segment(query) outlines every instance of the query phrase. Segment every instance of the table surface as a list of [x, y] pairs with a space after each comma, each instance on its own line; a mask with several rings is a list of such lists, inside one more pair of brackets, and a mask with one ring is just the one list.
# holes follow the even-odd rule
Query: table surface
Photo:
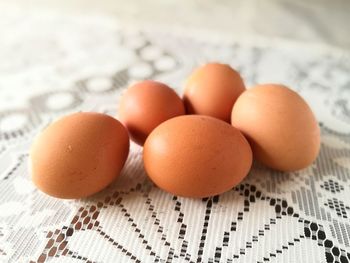
[[[245, 262], [350, 262], [350, 73], [350, 54], [344, 47], [345, 37], [339, 45], [323, 42], [254, 35], [238, 37], [234, 34], [225, 34], [208, 29], [179, 25], [169, 28], [150, 24], [129, 26], [124, 18], [119, 19], [106, 13], [92, 14], [69, 14], [55, 10], [36, 8], [25, 9], [7, 5], [0, 10], [0, 193], [0, 262]], [[61, 200], [50, 197], [37, 190], [31, 182], [28, 167], [28, 150], [34, 137], [51, 122], [62, 115], [78, 111], [97, 111], [115, 116], [120, 95], [132, 82], [149, 78], [165, 82], [181, 94], [184, 78], [198, 65], [213, 60], [228, 63], [240, 71], [248, 87], [257, 83], [276, 82], [283, 83], [291, 87], [307, 100], [321, 124], [322, 142], [320, 154], [316, 162], [307, 169], [290, 173], [280, 173], [255, 164], [247, 178], [238, 186], [219, 196], [200, 200], [173, 196], [155, 187], [146, 176], [142, 166], [142, 148], [132, 143], [129, 157], [121, 176], [111, 186], [92, 197], [80, 200]]]
[[208, 31], [222, 35], [227, 34], [237, 38], [248, 35], [257, 35], [295, 40], [310, 43], [321, 43], [346, 49], [350, 49], [350, 37], [349, 33], [350, 17], [350, 2], [346, 0], [271, 0], [267, 1], [261, 0], [189, 0], [146, 0], [142, 1], [134, 0], [125, 1], [121, 0], [53, 0], [49, 1], [41, 0], [10, 0], [0, 0], [0, 8], [2, 3], [19, 6], [29, 12], [34, 9], [41, 8], [61, 13], [80, 14], [94, 14], [115, 16], [124, 25], [144, 26], [148, 25], [162, 27], [168, 30], [175, 28], [186, 28]]

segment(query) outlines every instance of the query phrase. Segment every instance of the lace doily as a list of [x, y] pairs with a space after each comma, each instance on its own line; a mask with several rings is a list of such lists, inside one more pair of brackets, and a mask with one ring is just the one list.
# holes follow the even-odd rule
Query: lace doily
[[[0, 262], [7, 262], [350, 262], [350, 54], [340, 50], [279, 40], [259, 39], [242, 40], [229, 36], [211, 38], [210, 32], [186, 32], [186, 29], [168, 32], [148, 28], [139, 30], [124, 28], [114, 19], [99, 17], [80, 17], [11, 11], [0, 16], [0, 193]], [[81, 200], [59, 200], [39, 192], [31, 183], [27, 164], [29, 147], [35, 135], [57, 117], [76, 111], [99, 111], [115, 116], [120, 95], [131, 82], [147, 78], [166, 82], [181, 94], [183, 81], [193, 68], [204, 62], [214, 60], [228, 63], [241, 72], [248, 86], [258, 83], [281, 82], [295, 89], [308, 101], [319, 120], [322, 132], [322, 147], [317, 161], [307, 169], [291, 173], [281, 173], [256, 165], [242, 183], [227, 193], [203, 200], [190, 199], [173, 196], [155, 187], [146, 176], [141, 162], [142, 148], [132, 145], [128, 161], [120, 177], [109, 187], [93, 197]]]

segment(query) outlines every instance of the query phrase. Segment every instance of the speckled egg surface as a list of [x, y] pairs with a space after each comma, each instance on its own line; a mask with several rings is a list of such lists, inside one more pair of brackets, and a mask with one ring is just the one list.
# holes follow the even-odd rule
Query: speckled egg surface
[[85, 197], [93, 194], [103, 189], [117, 177], [122, 169], [128, 155], [129, 147], [129, 139], [127, 131], [121, 123], [115, 119], [105, 114], [80, 112], [66, 116], [49, 125], [36, 139], [31, 148], [30, 153], [31, 173], [34, 184], [42, 191], [49, 195], [60, 198], [68, 199]]

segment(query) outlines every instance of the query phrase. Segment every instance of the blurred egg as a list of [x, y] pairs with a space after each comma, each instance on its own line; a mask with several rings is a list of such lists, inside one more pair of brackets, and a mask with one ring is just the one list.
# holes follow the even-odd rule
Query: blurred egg
[[39, 189], [47, 194], [55, 197], [68, 199], [85, 197], [93, 194], [101, 190], [111, 183], [119, 174], [123, 167], [128, 155], [129, 147], [129, 141], [128, 134], [125, 128], [119, 121], [105, 114], [93, 113], [75, 113], [62, 118], [48, 126], [35, 140], [31, 148], [30, 155], [32, 180]]
[[230, 125], [222, 121], [208, 116], [196, 115], [187, 115], [174, 118], [167, 121], [158, 126], [149, 136], [145, 142], [143, 156], [145, 170], [151, 179], [157, 186], [166, 191], [176, 195], [188, 197], [205, 197], [217, 195], [229, 190], [236, 185], [248, 174], [252, 161], [252, 153], [249, 144], [241, 133]]
[[133, 141], [140, 145], [143, 145], [147, 137], [153, 129], [163, 122], [173, 117], [185, 114], [185, 111], [183, 103], [181, 99], [173, 89], [162, 83], [154, 81], [148, 80], [137, 83], [129, 88], [121, 99], [119, 111], [119, 118], [127, 128]]
[[186, 83], [183, 97], [187, 114], [198, 114], [211, 116], [230, 123], [230, 118], [233, 105], [240, 94], [245, 91], [245, 86], [239, 73], [230, 67], [229, 65], [216, 63], [209, 63], [197, 69], [191, 74]]
[[235, 104], [232, 111], [232, 125], [242, 131], [251, 144], [254, 156], [257, 160], [269, 167], [283, 171], [292, 171], [301, 169], [310, 165], [317, 157], [320, 147], [320, 130], [316, 119], [310, 108], [300, 95], [290, 89], [282, 85], [272, 84], [266, 84], [257, 86], [244, 92], [238, 99]]

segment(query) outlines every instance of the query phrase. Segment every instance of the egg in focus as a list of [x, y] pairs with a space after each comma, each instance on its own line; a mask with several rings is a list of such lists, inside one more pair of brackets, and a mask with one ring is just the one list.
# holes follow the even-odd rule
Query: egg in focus
[[212, 117], [197, 115], [187, 115], [173, 118], [161, 124], [151, 132], [144, 145], [143, 157], [145, 170], [152, 181], [160, 188], [175, 195], [198, 198], [212, 196], [226, 192], [243, 180], [248, 173], [252, 163], [252, 153], [248, 142], [238, 130], [227, 123]]
[[120, 173], [124, 165], [128, 155], [129, 149], [129, 139], [128, 134], [125, 128], [119, 121], [105, 114], [82, 112], [66, 116], [50, 124], [33, 142], [30, 152], [30, 161], [32, 181], [43, 192], [54, 197], [66, 199], [81, 198], [97, 193], [111, 183]]
[[182, 101], [175, 91], [165, 84], [154, 81], [148, 80], [146, 81], [139, 82], [129, 88], [120, 100], [119, 113], [119, 117], [122, 122], [127, 128], [133, 141], [140, 145], [143, 145], [147, 137], [158, 125], [167, 120], [174, 117], [185, 114], [185, 109]]
[[185, 86], [183, 99], [185, 104], [187, 114], [197, 114], [211, 116], [220, 119], [229, 123], [231, 115], [232, 108], [236, 100], [241, 93], [245, 91], [245, 86], [239, 73], [228, 65], [217, 63], [208, 63], [196, 69], [189, 77]]
[[260, 162], [271, 168], [283, 171], [293, 171], [305, 168], [311, 164], [316, 159], [320, 149], [320, 129], [317, 121], [311, 109], [301, 96], [285, 86], [276, 84], [265, 84], [263, 85], [258, 85], [244, 92], [237, 100], [232, 110], [231, 122], [233, 126], [242, 131], [250, 143], [253, 151], [254, 157]]

